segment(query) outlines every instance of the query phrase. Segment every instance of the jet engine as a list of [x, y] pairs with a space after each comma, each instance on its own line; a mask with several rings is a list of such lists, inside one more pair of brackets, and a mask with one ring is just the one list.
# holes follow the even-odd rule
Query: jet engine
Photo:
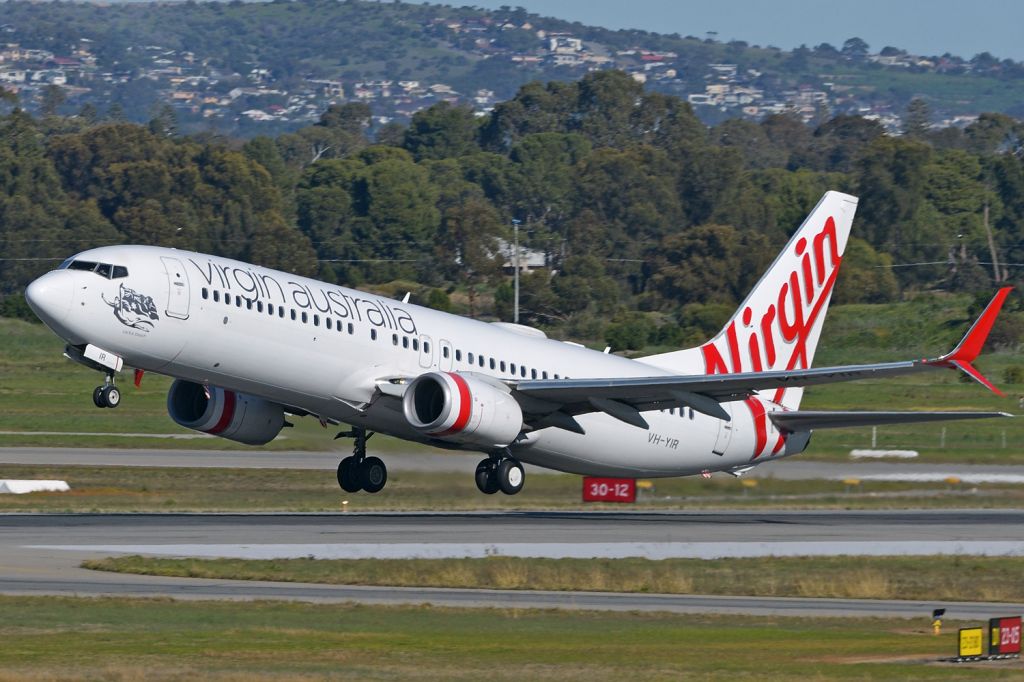
[[167, 403], [169, 415], [179, 425], [195, 430], [251, 445], [263, 445], [274, 439], [284, 426], [284, 411], [282, 406], [265, 400], [217, 387], [209, 387], [207, 392], [203, 385], [179, 379], [174, 381], [169, 391]]
[[508, 390], [470, 375], [450, 372], [430, 372], [417, 377], [408, 387], [403, 396], [403, 412], [408, 422], [419, 432], [438, 439], [487, 449], [506, 446], [515, 440], [523, 428], [523, 416], [519, 405]]

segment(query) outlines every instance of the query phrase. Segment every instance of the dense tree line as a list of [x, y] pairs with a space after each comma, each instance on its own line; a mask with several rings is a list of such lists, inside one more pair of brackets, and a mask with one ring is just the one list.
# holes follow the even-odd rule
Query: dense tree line
[[391, 125], [368, 140], [369, 110], [358, 103], [331, 107], [316, 125], [272, 139], [260, 136], [244, 143], [214, 138], [179, 137], [159, 115], [147, 126], [51, 116], [37, 120], [14, 108], [0, 119], [0, 292], [12, 300], [30, 278], [76, 250], [111, 243], [149, 243], [208, 251], [343, 283], [387, 289], [389, 281], [416, 281], [433, 304], [487, 317], [508, 317], [512, 299], [501, 246], [511, 239], [511, 220], [519, 220], [522, 243], [545, 254], [547, 267], [522, 277], [521, 307], [523, 320], [582, 338], [614, 340], [616, 347], [678, 342], [703, 335], [741, 298], [826, 189], [846, 190], [862, 199], [836, 294], [840, 302], [885, 302], [922, 291], [941, 289], [988, 294], [998, 283], [1021, 283], [1024, 258], [1024, 124], [1003, 115], [985, 115], [967, 128], [936, 131], [910, 125], [904, 136], [888, 136], [874, 121], [844, 115], [812, 128], [787, 115], [771, 116], [758, 123], [732, 120], [709, 129], [698, 121], [686, 102], [651, 92], [621, 72], [598, 72], [574, 83], [530, 83], [486, 117], [446, 103], [418, 113], [407, 127]]

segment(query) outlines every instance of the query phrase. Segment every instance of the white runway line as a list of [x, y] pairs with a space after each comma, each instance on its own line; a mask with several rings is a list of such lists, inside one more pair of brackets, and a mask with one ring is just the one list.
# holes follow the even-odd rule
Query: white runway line
[[863, 481], [914, 482], [943, 482], [950, 478], [957, 478], [963, 483], [977, 484], [984, 483], [1008, 483], [1017, 484], [1024, 483], [1024, 475], [1018, 474], [994, 473], [957, 473], [951, 472], [947, 473], [937, 472], [906, 472], [902, 473], [880, 474], [867, 474], [858, 476]]
[[249, 544], [33, 545], [25, 548], [38, 549], [206, 558], [259, 559], [311, 558], [320, 559], [431, 559], [482, 558], [496, 556], [531, 558], [627, 558], [636, 557], [650, 559], [687, 558], [702, 559], [815, 556], [910, 556], [935, 555], [1024, 556], [1024, 542], [1016, 541], [852, 541], [704, 542], [602, 543], [380, 543], [298, 544]]

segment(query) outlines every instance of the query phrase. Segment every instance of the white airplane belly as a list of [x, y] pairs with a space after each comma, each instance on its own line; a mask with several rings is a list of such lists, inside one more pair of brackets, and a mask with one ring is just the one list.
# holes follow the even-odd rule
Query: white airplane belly
[[715, 454], [716, 447], [720, 444], [722, 421], [697, 413], [693, 417], [655, 411], [642, 413], [650, 425], [648, 430], [629, 426], [604, 414], [582, 415], [576, 418], [587, 433], [581, 435], [552, 427], [529, 434], [527, 444], [515, 448], [516, 456], [527, 462], [585, 475], [616, 475], [632, 477], [693, 475], [706, 470], [714, 471], [733, 468], [745, 464], [753, 456], [754, 432], [749, 412], [740, 406], [731, 423], [729, 437], [722, 454]]

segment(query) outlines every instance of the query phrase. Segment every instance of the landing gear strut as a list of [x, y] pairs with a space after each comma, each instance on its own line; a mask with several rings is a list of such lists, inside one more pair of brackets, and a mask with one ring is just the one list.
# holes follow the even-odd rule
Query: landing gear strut
[[516, 460], [504, 454], [497, 454], [483, 460], [476, 466], [475, 481], [478, 488], [482, 493], [490, 495], [500, 491], [507, 495], [515, 495], [523, 488], [525, 477], [523, 466]]
[[385, 487], [387, 480], [387, 470], [385, 464], [378, 457], [366, 457], [366, 442], [374, 433], [369, 433], [363, 428], [356, 427], [350, 432], [339, 434], [339, 437], [348, 436], [354, 437], [355, 441], [352, 455], [341, 460], [338, 467], [337, 476], [340, 487], [347, 492], [355, 493], [361, 490], [371, 493], [377, 493]]
[[97, 408], [116, 408], [120, 403], [121, 398], [119, 389], [114, 384], [113, 375], [107, 375], [105, 379], [104, 385], [96, 387], [93, 393], [93, 401]]

